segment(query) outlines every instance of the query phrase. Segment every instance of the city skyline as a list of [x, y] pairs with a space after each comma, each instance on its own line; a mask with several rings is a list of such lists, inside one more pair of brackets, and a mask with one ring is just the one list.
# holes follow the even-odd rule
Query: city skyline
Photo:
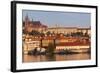
[[32, 20], [35, 21], [39, 21], [43, 24], [50, 27], [56, 27], [54, 26], [65, 27], [84, 27], [82, 28], [86, 27], [84, 28], [90, 27], [91, 22], [90, 19], [91, 18], [90, 13], [80, 13], [76, 12], [78, 13], [74, 12], [59, 12], [55, 11], [57, 12], [53, 11], [44, 11], [30, 10], [23, 10], [23, 20], [25, 20], [25, 18], [28, 14], [28, 16], [31, 22]]

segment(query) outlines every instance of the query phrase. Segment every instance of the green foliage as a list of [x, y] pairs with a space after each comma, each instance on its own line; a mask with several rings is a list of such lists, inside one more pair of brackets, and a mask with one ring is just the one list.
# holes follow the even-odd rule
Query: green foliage
[[40, 32], [33, 30], [33, 31], [28, 34], [30, 35], [40, 35]]
[[52, 33], [49, 31], [45, 34], [50, 35]]
[[22, 29], [23, 34], [28, 34], [28, 31], [27, 31], [23, 29], [23, 31]]
[[53, 43], [49, 43], [47, 50], [48, 54], [53, 54], [55, 49], [55, 47]]

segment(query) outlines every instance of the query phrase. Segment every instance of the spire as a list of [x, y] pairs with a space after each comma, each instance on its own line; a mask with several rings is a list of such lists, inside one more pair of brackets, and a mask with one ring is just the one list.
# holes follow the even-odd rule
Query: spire
[[32, 21], [33, 23], [33, 19], [32, 17]]
[[26, 14], [25, 19], [25, 21], [29, 20], [28, 15], [29, 14]]
[[25, 17], [25, 26], [28, 25], [29, 22], [28, 13]]

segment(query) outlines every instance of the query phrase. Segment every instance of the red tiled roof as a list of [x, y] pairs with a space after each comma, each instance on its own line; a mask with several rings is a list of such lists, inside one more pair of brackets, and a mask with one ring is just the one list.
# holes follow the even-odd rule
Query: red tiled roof
[[43, 38], [45, 40], [53, 40], [54, 38], [55, 37], [48, 36]]
[[84, 42], [86, 43], [82, 42], [68, 42], [64, 43], [60, 43], [56, 45], [59, 46], [83, 46], [90, 45], [90, 42]]
[[63, 37], [56, 38], [60, 40], [61, 39], [73, 39], [71, 40], [76, 39], [80, 39], [76, 37], [65, 37], [61, 36]]
[[54, 40], [52, 39], [62, 40], [62, 39], [66, 40], [70, 40], [71, 38], [71, 40], [80, 39], [76, 37], [66, 37], [54, 36], [46, 36], [42, 38], [45, 38], [43, 39], [52, 40], [50, 39]]

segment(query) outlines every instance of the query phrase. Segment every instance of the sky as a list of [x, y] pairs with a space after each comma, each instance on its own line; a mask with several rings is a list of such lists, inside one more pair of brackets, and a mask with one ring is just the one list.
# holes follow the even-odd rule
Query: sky
[[29, 15], [28, 16], [31, 21], [33, 18], [33, 21], [40, 21], [41, 23], [50, 27], [56, 27], [54, 26], [63, 27], [83, 27], [87, 28], [90, 27], [91, 21], [90, 22], [91, 18], [91, 14], [89, 13], [84, 13], [80, 12], [82, 13], [78, 12], [65, 12], [51, 11], [46, 11], [32, 10], [23, 10], [22, 14], [23, 16], [23, 20], [25, 20], [25, 16]]

